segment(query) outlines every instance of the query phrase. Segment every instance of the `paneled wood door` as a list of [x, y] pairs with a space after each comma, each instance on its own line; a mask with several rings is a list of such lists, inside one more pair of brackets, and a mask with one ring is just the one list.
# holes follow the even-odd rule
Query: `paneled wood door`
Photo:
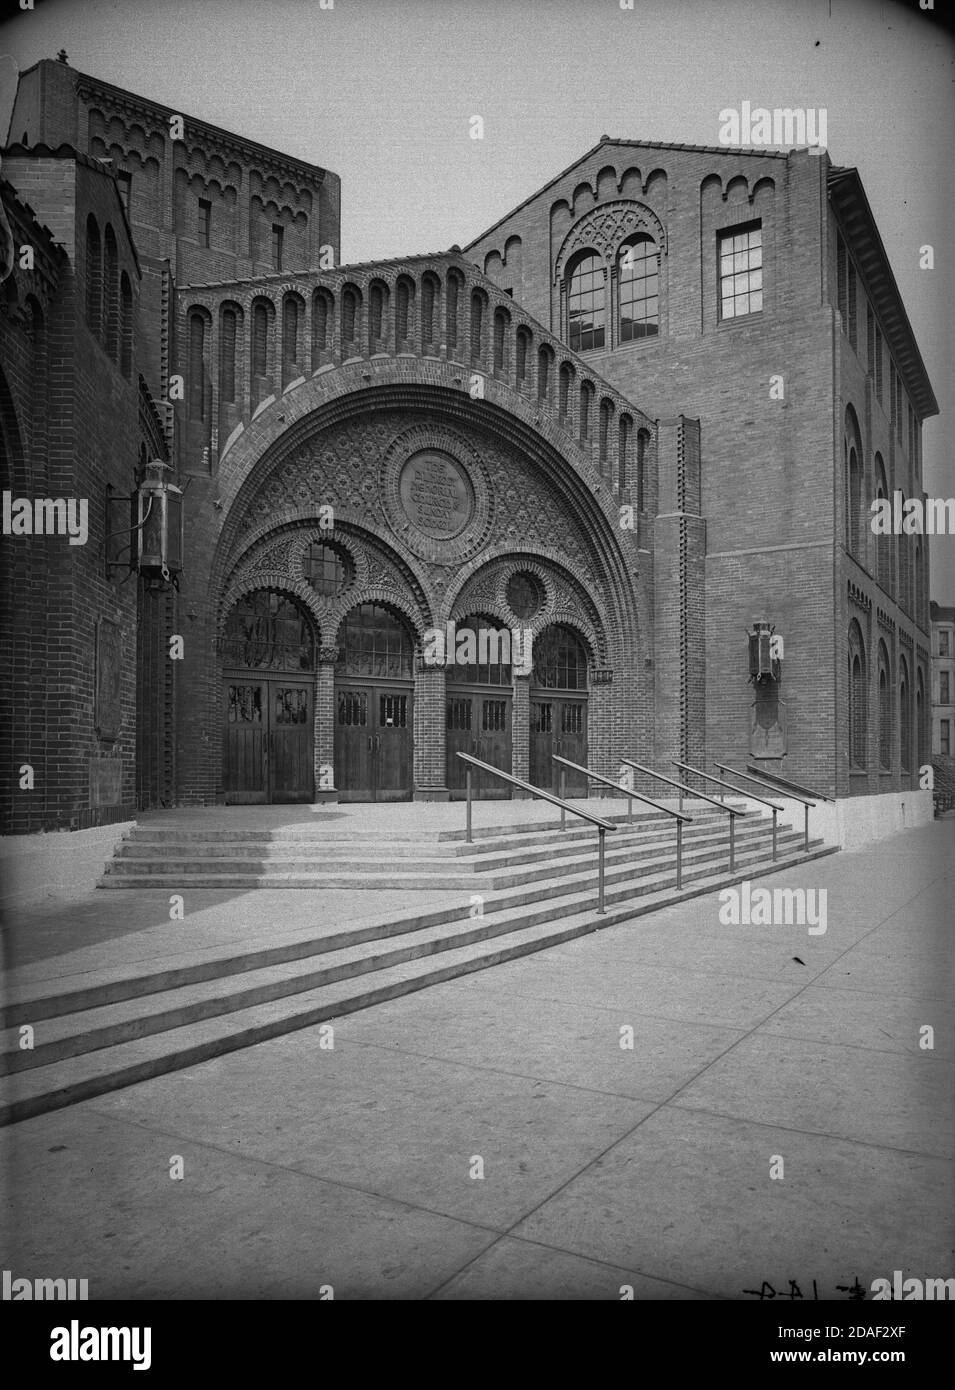
[[[530, 702], [530, 781], [535, 785], [559, 795], [562, 766], [554, 762], [552, 755], [556, 754], [587, 767], [587, 699], [579, 697], [538, 692], [532, 694]], [[565, 768], [567, 796], [583, 797], [587, 795], [588, 783], [584, 775]]]
[[410, 800], [413, 793], [413, 686], [387, 685], [376, 686], [343, 681], [336, 686], [335, 781], [341, 801], [383, 801]]
[[238, 672], [224, 678], [224, 790], [228, 804], [250, 804], [311, 802], [314, 793], [313, 734], [313, 678], [294, 675], [265, 679], [253, 672]]
[[[459, 752], [467, 753], [508, 773], [512, 771], [512, 698], [509, 690], [468, 691], [460, 686], [450, 686], [447, 701], [446, 731], [447, 749], [447, 778], [451, 799], [463, 799], [466, 794], [467, 765], [455, 755]], [[508, 799], [512, 790], [509, 785], [472, 767], [472, 795], [484, 799]]]

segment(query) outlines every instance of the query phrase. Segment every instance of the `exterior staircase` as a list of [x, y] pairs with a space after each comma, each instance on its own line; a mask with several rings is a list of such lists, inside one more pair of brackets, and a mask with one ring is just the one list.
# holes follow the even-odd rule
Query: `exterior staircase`
[[[172, 830], [151, 824], [135, 828], [108, 865], [100, 885], [111, 890], [158, 888], [181, 891], [267, 887], [374, 890], [388, 903], [379, 920], [267, 942], [247, 951], [139, 972], [104, 971], [82, 988], [56, 990], [50, 982], [10, 992], [0, 1019], [0, 1074], [5, 1078], [0, 1123], [10, 1123], [334, 1018], [464, 974], [508, 961], [740, 881], [791, 868], [836, 851], [781, 824], [773, 861], [771, 819], [752, 811], [736, 819], [734, 869], [729, 868], [727, 817], [714, 808], [689, 805], [694, 820], [684, 827], [682, 885], [677, 889], [673, 821], [659, 811], [634, 812], [632, 824], [603, 804], [600, 814], [618, 827], [606, 837], [605, 914], [597, 913], [597, 830], [581, 822], [561, 830], [554, 818], [477, 828], [469, 844], [463, 830], [376, 832], [314, 825], [257, 832], [247, 829]], [[401, 908], [401, 890], [439, 889], [469, 899], [431, 908]], [[32, 1024], [37, 1038], [31, 1050], [20, 1050], [19, 1025]]]

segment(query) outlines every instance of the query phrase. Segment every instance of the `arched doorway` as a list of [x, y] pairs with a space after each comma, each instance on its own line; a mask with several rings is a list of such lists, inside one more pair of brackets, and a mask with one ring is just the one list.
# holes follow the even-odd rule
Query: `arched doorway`
[[[512, 763], [512, 704], [511, 631], [495, 618], [473, 615], [455, 624], [455, 650], [448, 650], [446, 724], [447, 782], [451, 799], [462, 799], [466, 794], [467, 765], [457, 755], [459, 751], [469, 754], [510, 774]], [[472, 768], [472, 794], [487, 799], [503, 799], [511, 797], [509, 784]]]
[[[556, 792], [560, 789], [561, 766], [553, 761], [554, 754], [587, 767], [588, 741], [588, 659], [584, 644], [571, 628], [561, 625], [550, 625], [535, 639], [532, 650], [533, 664], [530, 693], [530, 741], [529, 754], [530, 780], [534, 785]], [[585, 797], [588, 792], [587, 779], [581, 774], [565, 768], [567, 795]]]
[[339, 654], [335, 677], [335, 782], [341, 801], [410, 800], [413, 793], [413, 639], [404, 622], [382, 606], [370, 603], [357, 605], [346, 615], [337, 634]]
[[223, 776], [226, 802], [232, 804], [311, 802], [314, 792], [313, 739], [313, 705], [316, 638], [311, 616], [293, 598], [274, 590], [262, 588], [237, 601], [226, 621], [221, 644], [224, 688], [224, 721]]

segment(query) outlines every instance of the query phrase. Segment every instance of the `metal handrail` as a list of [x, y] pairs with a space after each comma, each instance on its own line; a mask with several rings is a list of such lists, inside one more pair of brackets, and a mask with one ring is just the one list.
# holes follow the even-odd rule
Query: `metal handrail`
[[774, 863], [777, 859], [778, 813], [784, 808], [766, 799], [705, 772], [671, 758], [674, 765], [706, 780], [770, 807], [772, 812], [772, 859]]
[[[809, 832], [809, 813], [810, 807], [814, 807], [817, 803], [791, 790], [789, 794], [791, 798], [802, 803], [804, 807], [804, 849], [808, 853], [810, 843]], [[781, 790], [768, 781], [750, 774], [740, 772], [735, 769], [722, 765], [714, 761], [714, 765], [723, 771], [730, 772], [741, 779], [754, 782], [771, 790]]]
[[[714, 761], [713, 765], [720, 770], [747, 781], [753, 782], [770, 790], [778, 791], [781, 789], [761, 777], [742, 772], [732, 767]], [[816, 802], [812, 801], [801, 795], [794, 792], [790, 794], [793, 798], [808, 806], [815, 806]], [[750, 794], [740, 789], [745, 796]]]
[[826, 795], [805, 787], [798, 783], [782, 778], [768, 770], [761, 769], [763, 776], [772, 782], [778, 784], [780, 788], [792, 790], [814, 798], [818, 801], [823, 801], [835, 804], [835, 799]]
[[691, 788], [628, 758], [621, 758], [621, 762], [651, 777], [679, 789], [679, 805], [681, 813], [684, 794], [706, 801], [730, 816], [729, 827], [729, 866], [731, 873], [735, 866], [735, 818], [744, 813], [733, 807], [727, 806], [724, 802], [695, 791]]
[[456, 754], [468, 765], [466, 771], [466, 838], [468, 843], [472, 843], [472, 765], [539, 798], [566, 809], [598, 827], [598, 914], [605, 915], [605, 836], [607, 830], [617, 830], [616, 825], [593, 814], [573, 806], [551, 793], [462, 752]]
[[778, 811], [784, 808], [767, 799], [746, 791], [731, 783], [671, 758], [671, 763], [680, 768], [704, 779], [733, 791], [738, 794], [771, 807]]
[[[692, 817], [666, 807], [650, 798], [631, 789], [625, 788], [604, 775], [597, 774], [585, 767], [552, 753], [552, 760], [563, 765], [561, 771], [561, 795], [565, 796], [566, 767], [582, 772], [591, 780], [613, 787], [627, 796], [628, 802], [628, 823], [632, 824], [632, 798], [636, 797], [644, 803], [675, 818], [677, 822], [676, 857], [676, 888], [682, 888], [682, 829], [684, 821], [692, 822]], [[564, 813], [562, 809], [562, 829], [564, 822]]]

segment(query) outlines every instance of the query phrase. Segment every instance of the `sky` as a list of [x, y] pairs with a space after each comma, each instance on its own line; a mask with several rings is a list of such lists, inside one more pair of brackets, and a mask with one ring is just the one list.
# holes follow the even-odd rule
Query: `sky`
[[[0, 130], [5, 136], [17, 72], [65, 47], [71, 66], [338, 173], [342, 180], [342, 258], [345, 262], [462, 247], [608, 134], [615, 138], [717, 144], [722, 109], [741, 106], [826, 108], [829, 152], [835, 164], [858, 167], [942, 412], [924, 426], [925, 486], [930, 495], [955, 496], [955, 467], [946, 427], [955, 410], [955, 161], [955, 40], [914, 0], [636, 0], [629, 11], [617, 0], [332, 0], [183, 0], [34, 0], [35, 6], [0, 27]], [[932, 542], [932, 598], [955, 605], [955, 537]], [[919, 247], [934, 247], [935, 269], [919, 269]], [[484, 140], [470, 139], [470, 117], [484, 118]]]

